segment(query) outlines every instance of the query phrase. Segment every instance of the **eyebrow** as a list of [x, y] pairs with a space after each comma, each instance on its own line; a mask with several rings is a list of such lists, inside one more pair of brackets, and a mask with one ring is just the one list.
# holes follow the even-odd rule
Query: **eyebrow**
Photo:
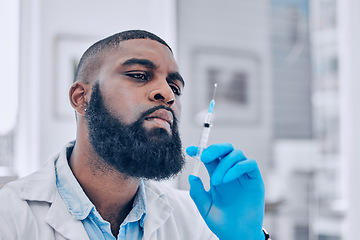
[[[141, 65], [147, 68], [152, 69], [156, 69], [157, 67], [157, 65], [153, 62], [147, 59], [132, 58], [127, 60], [121, 65], [127, 66], [132, 65]], [[168, 81], [172, 81], [177, 80], [181, 82], [183, 86], [185, 86], [185, 82], [179, 72], [172, 72], [174, 73], [170, 73], [167, 78]]]
[[179, 74], [181, 73], [175, 72], [171, 73], [170, 73], [167, 78], [168, 82], [169, 81], [179, 80], [182, 84], [183, 88], [185, 86], [185, 82], [181, 75]]
[[152, 69], [156, 69], [157, 67], [155, 63], [147, 59], [132, 58], [127, 60], [121, 65], [142, 65], [148, 68]]

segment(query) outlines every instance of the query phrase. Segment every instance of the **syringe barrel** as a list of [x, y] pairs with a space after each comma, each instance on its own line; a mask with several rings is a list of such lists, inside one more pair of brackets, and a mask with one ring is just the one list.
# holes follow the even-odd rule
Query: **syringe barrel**
[[210, 133], [210, 126], [208, 127], [203, 127], [199, 143], [199, 147], [202, 148], [206, 148], [207, 143]]
[[205, 118], [204, 124], [202, 130], [200, 137], [200, 139], [198, 147], [197, 156], [200, 156], [201, 154], [203, 149], [206, 148], [207, 143], [210, 133], [211, 124], [212, 120], [212, 114], [208, 112]]
[[206, 148], [207, 142], [209, 137], [210, 131], [210, 125], [206, 127], [206, 126], [203, 127], [199, 143], [198, 147], [197, 156], [199, 156], [199, 158], [204, 148]]

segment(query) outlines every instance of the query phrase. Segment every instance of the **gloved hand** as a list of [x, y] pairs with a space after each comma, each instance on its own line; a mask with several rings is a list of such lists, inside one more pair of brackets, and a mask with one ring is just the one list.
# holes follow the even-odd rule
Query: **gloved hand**
[[[205, 191], [203, 184], [200, 178], [192, 175], [189, 176], [190, 190], [190, 195], [210, 230], [221, 240], [263, 240], [265, 237], [262, 231], [262, 227], [264, 212], [264, 184], [256, 161], [251, 159], [247, 159], [242, 151], [234, 149], [232, 145], [228, 143], [212, 145], [202, 151], [201, 160], [205, 165], [210, 177], [210, 187], [209, 191]], [[191, 146], [186, 149], [188, 156], [195, 156], [197, 152], [197, 147]]]

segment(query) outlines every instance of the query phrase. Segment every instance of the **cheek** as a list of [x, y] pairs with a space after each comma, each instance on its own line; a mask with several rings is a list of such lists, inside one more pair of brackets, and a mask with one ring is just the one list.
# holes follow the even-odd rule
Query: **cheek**
[[119, 108], [117, 114], [124, 124], [129, 125], [133, 124], [134, 122], [138, 120], [140, 115], [139, 111], [136, 106], [121, 106], [123, 107]]
[[147, 111], [149, 107], [138, 102], [132, 101], [123, 101], [118, 104], [116, 110], [114, 109], [116, 116], [118, 116], [120, 120], [121, 119], [123, 123], [128, 125], [132, 124], [138, 120], [142, 116], [143, 112]]
[[104, 100], [105, 105], [112, 115], [117, 117], [122, 123], [128, 125], [133, 123], [138, 120], [141, 114], [142, 110], [139, 103], [137, 102], [136, 101], [136, 97], [134, 97], [134, 94], [130, 94], [127, 92], [117, 92], [117, 94], [109, 95], [106, 96]]

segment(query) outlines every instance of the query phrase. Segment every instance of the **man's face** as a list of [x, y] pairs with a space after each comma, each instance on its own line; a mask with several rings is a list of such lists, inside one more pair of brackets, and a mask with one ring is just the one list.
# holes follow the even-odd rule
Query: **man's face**
[[[106, 55], [98, 76], [99, 83], [105, 105], [114, 116], [119, 117], [124, 124], [130, 124], [136, 121], [140, 117], [141, 113], [155, 106], [164, 105], [170, 107], [178, 118], [181, 110], [180, 96], [183, 86], [182, 78], [178, 72], [178, 68], [173, 56], [169, 49], [165, 46], [157, 41], [146, 39], [136, 39], [121, 42], [118, 49], [107, 54]], [[171, 119], [166, 119], [170, 117], [164, 113], [165, 122], [160, 122], [161, 118], [152, 118], [144, 123], [146, 128], [161, 127], [169, 131], [169, 124], [166, 124], [167, 120], [171, 124]]]
[[113, 166], [119, 171], [133, 177], [142, 177], [152, 179], [162, 179], [170, 177], [176, 174], [182, 169], [184, 162], [177, 126], [177, 117], [180, 111], [179, 95], [182, 88], [182, 80], [177, 71], [177, 66], [169, 49], [165, 46], [153, 40], [130, 40], [121, 43], [119, 49], [107, 55], [100, 70], [98, 81], [94, 83], [88, 110], [85, 116], [89, 132], [89, 139], [96, 152], [104, 161]]

